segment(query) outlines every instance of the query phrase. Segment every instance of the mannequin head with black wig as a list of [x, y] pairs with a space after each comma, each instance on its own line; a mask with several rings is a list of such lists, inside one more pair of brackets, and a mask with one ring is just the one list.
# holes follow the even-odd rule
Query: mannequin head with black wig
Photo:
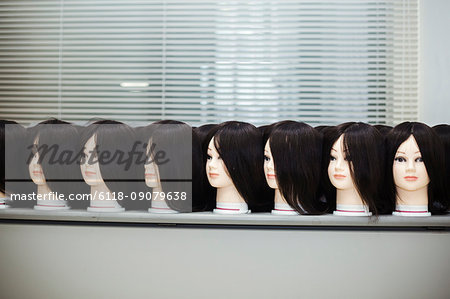
[[81, 143], [84, 147], [83, 150], [84, 154], [80, 164], [84, 181], [91, 187], [91, 201], [87, 211], [100, 212], [119, 212], [124, 210], [121, 204], [126, 206], [128, 200], [132, 199], [132, 192], [136, 190], [139, 183], [135, 157], [130, 153], [133, 153], [138, 145], [134, 130], [126, 124], [117, 121], [109, 120], [101, 120], [91, 124], [84, 129], [82, 134]]
[[191, 126], [183, 122], [171, 120], [162, 120], [140, 129], [141, 140], [146, 146], [146, 162], [140, 170], [145, 174], [145, 185], [151, 188], [153, 196], [149, 211], [154, 213], [189, 212], [203, 211], [207, 209], [208, 205], [204, 190], [206, 183], [206, 176], [202, 160], [201, 144], [197, 135]]
[[379, 189], [382, 188], [383, 164], [383, 140], [381, 134], [373, 126], [363, 123], [347, 122], [331, 128], [324, 130], [323, 165], [323, 184], [330, 210], [334, 210], [334, 214], [346, 216], [370, 216], [372, 212], [378, 214], [379, 207], [383, 207], [380, 196]]
[[29, 129], [29, 139], [27, 148], [30, 149], [30, 155], [27, 161], [29, 164], [29, 174], [32, 180], [37, 186], [37, 194], [44, 196], [48, 196], [37, 202], [34, 208], [47, 210], [68, 209], [67, 202], [55, 196], [60, 193], [67, 200], [70, 194], [84, 193], [86, 190], [82, 181], [78, 158], [81, 148], [79, 135], [77, 129], [70, 123], [56, 119], [50, 119], [40, 123]]
[[209, 183], [212, 187], [216, 188], [216, 209], [213, 211], [217, 213], [237, 214], [248, 213], [250, 209], [254, 211], [268, 211], [273, 205], [273, 193], [265, 183], [263, 165], [263, 144], [262, 135], [255, 126], [248, 123], [236, 121], [229, 121], [221, 124], [211, 130], [205, 143], [204, 153], [207, 157], [206, 167], [206, 171]]
[[322, 135], [313, 128], [305, 123], [293, 121], [282, 121], [272, 125], [265, 140], [264, 157], [264, 167], [267, 183], [271, 188], [275, 189], [275, 207], [272, 211], [273, 214], [287, 214], [291, 215], [302, 214], [317, 214], [325, 211], [325, 206], [321, 207], [318, 198], [321, 173]]
[[386, 168], [388, 196], [391, 202], [396, 207], [393, 215], [406, 216], [429, 216], [431, 211], [432, 214], [442, 214], [446, 212], [448, 208], [448, 196], [444, 185], [445, 167], [443, 163], [444, 159], [444, 148], [442, 143], [437, 134], [428, 126], [422, 123], [416, 122], [404, 122], [394, 127], [389, 133], [386, 138]]
[[4, 199], [9, 197], [12, 194], [27, 194], [28, 187], [26, 180], [29, 179], [28, 168], [26, 161], [27, 154], [25, 149], [27, 136], [25, 128], [16, 122], [7, 120], [0, 120], [0, 209], [8, 207], [5, 202]]

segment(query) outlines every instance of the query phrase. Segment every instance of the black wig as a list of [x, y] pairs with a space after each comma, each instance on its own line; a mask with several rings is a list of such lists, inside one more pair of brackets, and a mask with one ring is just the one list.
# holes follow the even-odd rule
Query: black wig
[[449, 206], [447, 191], [444, 184], [445, 166], [443, 162], [445, 158], [444, 151], [444, 147], [438, 135], [430, 127], [425, 124], [417, 122], [403, 122], [392, 129], [386, 137], [386, 175], [387, 195], [392, 205], [396, 204], [396, 188], [393, 176], [393, 164], [396, 153], [400, 145], [404, 142], [412, 135], [416, 141], [421, 153], [422, 158], [426, 168], [430, 181], [428, 185], [428, 209], [433, 214], [442, 214], [446, 212]]
[[433, 129], [437, 134], [440, 138], [442, 142], [444, 147], [445, 163], [445, 170], [446, 176], [445, 174], [446, 180], [445, 185], [447, 189], [447, 197], [450, 197], [450, 125], [446, 124], [441, 124], [433, 127]]
[[290, 121], [281, 121], [272, 125], [268, 138], [273, 158], [277, 182], [281, 194], [286, 200], [291, 207], [301, 214], [317, 214], [325, 211], [325, 207], [320, 205], [319, 198], [319, 186], [321, 175], [322, 135], [310, 126], [302, 122]]
[[[27, 161], [28, 165], [36, 151], [40, 154], [38, 163], [41, 165], [46, 182], [51, 191], [64, 194], [65, 198], [69, 200], [69, 194], [81, 194], [87, 191], [82, 178], [79, 162], [79, 156], [81, 149], [80, 137], [76, 128], [70, 123], [56, 119], [50, 119], [40, 123], [29, 129], [28, 143], [29, 155]], [[38, 144], [34, 144], [36, 140]]]
[[[189, 212], [204, 211], [212, 208], [204, 191], [207, 183], [206, 172], [203, 166], [203, 159], [200, 139], [193, 129], [187, 123], [171, 120], [162, 120], [154, 123], [139, 130], [143, 144], [151, 141], [148, 159], [154, 159], [153, 155], [159, 152], [166, 154], [163, 160], [168, 162], [159, 164], [156, 160], [162, 190], [166, 195], [177, 192], [185, 194], [184, 200], [179, 199], [175, 200], [165, 196], [165, 201], [168, 207], [179, 212]], [[140, 171], [144, 173], [143, 165], [140, 165]]]
[[108, 188], [111, 192], [115, 193], [115, 197], [125, 208], [129, 208], [129, 202], [138, 197], [135, 192], [139, 191], [138, 187], [141, 179], [137, 171], [137, 167], [136, 163], [137, 155], [132, 154], [139, 152], [139, 144], [133, 129], [124, 123], [112, 120], [101, 120], [93, 123], [86, 127], [83, 131], [81, 139], [81, 143], [83, 147], [90, 138], [94, 135], [96, 147], [93, 154], [99, 165], [102, 178]]
[[254, 126], [248, 123], [236, 121], [228, 121], [221, 124], [211, 130], [204, 145], [203, 151], [206, 161], [208, 144], [213, 137], [215, 146], [228, 171], [228, 173], [234, 185], [251, 210], [256, 212], [261, 211], [270, 211], [274, 206], [273, 200], [274, 192], [266, 183], [264, 175], [263, 162], [264, 145], [261, 132]]
[[328, 166], [330, 162], [330, 152], [334, 143], [344, 134], [343, 142], [346, 159], [349, 163], [350, 173], [356, 189], [365, 205], [376, 215], [379, 213], [388, 213], [393, 210], [385, 201], [380, 191], [383, 187], [382, 185], [384, 158], [383, 138], [379, 131], [372, 126], [368, 124], [360, 122], [348, 122], [323, 130], [324, 136], [322, 176], [323, 186], [330, 212], [336, 208], [336, 188], [332, 185], [328, 175]]
[[374, 129], [375, 128], [383, 135], [381, 136], [386, 136], [393, 127], [391, 126], [379, 124], [378, 125], [374, 125]]
[[29, 181], [28, 167], [26, 163], [27, 155], [26, 145], [27, 139], [27, 132], [23, 126], [13, 121], [5, 120], [0, 120], [0, 192], [7, 194], [26, 194], [31, 191]]

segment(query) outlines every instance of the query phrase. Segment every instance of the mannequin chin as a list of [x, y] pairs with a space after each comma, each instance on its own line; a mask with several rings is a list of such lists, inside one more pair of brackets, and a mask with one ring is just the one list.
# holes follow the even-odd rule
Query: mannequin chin
[[335, 188], [336, 186], [336, 209], [334, 212], [335, 215], [348, 216], [370, 216], [371, 214], [368, 209], [364, 204], [353, 181], [350, 171], [350, 164], [347, 160], [344, 150], [344, 136], [343, 133], [332, 146], [330, 154], [330, 161], [328, 167], [328, 174], [330, 181]]
[[242, 214], [249, 213], [248, 206], [243, 197], [239, 193], [228, 173], [227, 169], [216, 148], [214, 142], [214, 136], [208, 144], [208, 153], [207, 151], [208, 158], [206, 164], [206, 171], [208, 180], [211, 186], [217, 189], [216, 202], [216, 209], [214, 209], [214, 213], [225, 214]]
[[115, 199], [113, 194], [106, 185], [102, 177], [99, 163], [97, 158], [92, 156], [94, 154], [96, 145], [95, 136], [95, 135], [89, 138], [84, 147], [85, 160], [80, 165], [82, 175], [84, 180], [91, 188], [91, 195], [90, 206], [86, 209], [90, 212], [120, 212], [126, 210], [121, 207], [117, 200]]
[[392, 215], [403, 216], [429, 216], [432, 214], [428, 212], [428, 185], [430, 181], [419, 147], [413, 135], [412, 135], [400, 145], [396, 152], [393, 164], [393, 175], [396, 192], [396, 208]]

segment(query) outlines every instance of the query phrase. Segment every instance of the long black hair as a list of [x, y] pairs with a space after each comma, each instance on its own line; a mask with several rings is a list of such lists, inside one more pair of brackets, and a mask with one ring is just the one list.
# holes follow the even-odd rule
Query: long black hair
[[136, 158], [132, 154], [139, 146], [134, 130], [124, 123], [112, 120], [100, 120], [91, 124], [84, 129], [81, 138], [81, 143], [83, 147], [90, 138], [94, 136], [96, 147], [93, 154], [98, 161], [102, 178], [106, 185], [110, 191], [116, 193], [116, 199], [121, 200], [120, 203], [127, 209], [129, 203], [134, 197], [136, 191], [140, 181], [139, 173], [137, 171]]
[[450, 197], [450, 125], [446, 124], [441, 124], [433, 127], [433, 129], [437, 134], [439, 136], [444, 147], [445, 163], [446, 182], [444, 183], [447, 190], [447, 198]]
[[273, 190], [269, 188], [265, 181], [263, 165], [263, 150], [264, 146], [261, 132], [253, 125], [248, 123], [236, 121], [228, 121], [221, 124], [211, 130], [204, 144], [203, 152], [206, 160], [208, 144], [213, 137], [215, 146], [228, 171], [230, 177], [237, 190], [252, 211], [269, 211], [273, 206]]
[[[165, 201], [170, 208], [179, 212], [194, 212], [207, 210], [212, 208], [211, 204], [208, 204], [208, 198], [205, 192], [205, 188], [207, 184], [206, 172], [203, 166], [203, 161], [201, 143], [198, 136], [191, 126], [183, 122], [172, 120], [162, 120], [154, 123], [146, 127], [140, 129], [141, 140], [146, 143], [151, 142], [150, 146], [152, 151], [147, 158], [152, 159], [151, 155], [160, 152], [165, 154], [166, 163], [157, 164], [162, 190], [165, 194], [177, 192], [183, 192], [186, 196], [184, 200], [179, 199], [175, 200], [165, 197]], [[143, 174], [143, 165], [140, 167]]]
[[26, 163], [27, 153], [26, 149], [27, 133], [23, 126], [14, 121], [4, 120], [0, 120], [0, 192], [7, 194], [15, 193], [20, 194], [27, 194], [30, 188], [26, 188], [29, 177], [28, 167]]
[[382, 180], [384, 172], [384, 156], [383, 139], [379, 131], [372, 126], [368, 124], [360, 122], [347, 122], [334, 127], [327, 128], [324, 132], [324, 138], [322, 172], [324, 191], [325, 192], [330, 211], [334, 210], [336, 206], [336, 188], [332, 185], [328, 175], [328, 166], [330, 162], [330, 152], [334, 143], [343, 135], [343, 145], [346, 158], [349, 163], [350, 173], [356, 189], [364, 204], [376, 215], [379, 213], [388, 213], [392, 210], [381, 196]]
[[274, 165], [278, 187], [282, 195], [290, 206], [301, 214], [317, 214], [325, 211], [325, 207], [320, 205], [318, 198], [319, 194], [319, 185], [321, 177], [322, 135], [310, 126], [302, 122], [290, 121], [280, 121], [272, 125], [268, 138], [272, 155], [274, 160]]
[[[29, 155], [27, 162], [29, 164], [33, 155], [38, 151], [39, 153], [39, 159], [38, 163], [41, 165], [46, 182], [51, 191], [63, 194], [67, 200], [70, 194], [81, 194], [88, 191], [83, 181], [79, 163], [79, 156], [81, 149], [80, 137], [76, 128], [71, 123], [52, 118], [44, 121], [29, 129], [28, 143]], [[37, 141], [36, 145], [33, 144]]]
[[418, 122], [403, 122], [392, 129], [386, 137], [386, 175], [387, 195], [393, 206], [396, 202], [396, 189], [393, 176], [393, 166], [395, 155], [400, 145], [408, 139], [412, 135], [416, 141], [421, 153], [422, 158], [426, 168], [430, 181], [428, 185], [428, 209], [433, 214], [442, 214], [446, 212], [449, 206], [448, 197], [447, 192], [444, 185], [445, 167], [443, 162], [445, 158], [443, 145], [437, 134], [428, 125]]

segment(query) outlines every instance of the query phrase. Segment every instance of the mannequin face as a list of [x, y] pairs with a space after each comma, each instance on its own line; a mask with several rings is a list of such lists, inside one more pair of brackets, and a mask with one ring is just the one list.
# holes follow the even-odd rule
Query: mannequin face
[[[153, 157], [148, 157], [151, 158], [152, 162], [144, 165], [145, 173], [145, 184], [149, 187], [154, 188], [159, 186], [159, 171], [157, 166], [155, 162], [154, 161]], [[147, 150], [147, 156], [148, 156], [152, 142], [151, 139], [148, 143]]]
[[430, 180], [417, 143], [413, 135], [412, 135], [400, 145], [396, 152], [393, 164], [393, 176], [396, 187], [408, 191], [413, 191], [421, 189], [425, 187], [429, 184]]
[[278, 189], [273, 159], [270, 147], [269, 139], [266, 143], [264, 150], [264, 170], [267, 183], [270, 187], [274, 189]]
[[330, 162], [328, 168], [328, 175], [331, 182], [336, 188], [340, 190], [346, 190], [350, 189], [355, 188], [353, 182], [350, 172], [350, 165], [346, 158], [344, 150], [343, 139], [343, 135], [341, 135], [335, 143], [334, 143], [330, 152]]
[[39, 163], [38, 165], [39, 158], [39, 154], [37, 150], [38, 144], [38, 138], [36, 138], [34, 142], [34, 145], [36, 149], [35, 153], [29, 165], [29, 174], [34, 184], [39, 185], [44, 185], [47, 183], [46, 182], [42, 167]]
[[206, 171], [208, 179], [210, 185], [216, 188], [221, 188], [228, 187], [234, 185], [229, 175], [225, 165], [218, 152], [214, 144], [214, 136], [209, 143], [208, 147], [207, 156], [208, 154], [206, 165]]
[[[95, 151], [96, 144], [95, 139], [95, 135], [93, 135], [86, 143], [84, 147], [84, 152], [85, 158], [84, 163], [80, 164], [80, 166], [83, 178], [86, 183], [91, 186], [95, 186], [104, 183], [102, 177], [97, 157]], [[95, 162], [91, 164], [88, 162]]]

